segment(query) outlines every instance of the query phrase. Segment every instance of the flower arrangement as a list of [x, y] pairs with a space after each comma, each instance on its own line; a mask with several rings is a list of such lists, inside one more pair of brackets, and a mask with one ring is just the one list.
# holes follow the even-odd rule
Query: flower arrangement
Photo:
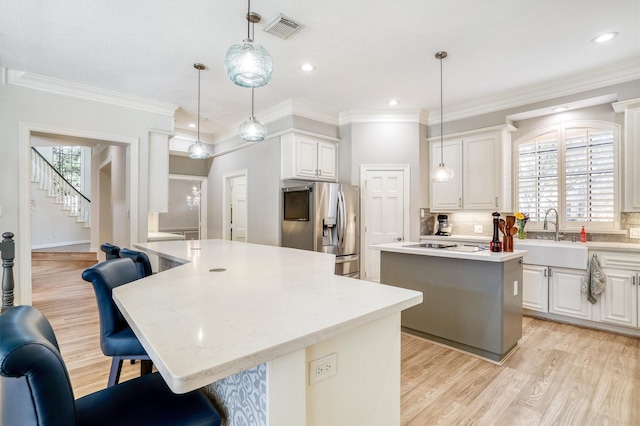
[[525, 224], [529, 221], [530, 217], [531, 216], [527, 213], [517, 212], [516, 211], [515, 216], [518, 226], [518, 228], [517, 235], [519, 239], [525, 239], [526, 237]]

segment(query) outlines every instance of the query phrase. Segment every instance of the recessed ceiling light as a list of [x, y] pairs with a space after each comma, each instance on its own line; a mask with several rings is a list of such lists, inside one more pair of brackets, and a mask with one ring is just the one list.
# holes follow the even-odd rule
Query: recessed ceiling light
[[596, 44], [603, 43], [612, 39], [618, 36], [618, 32], [609, 32], [600, 35], [594, 38], [591, 42]]
[[554, 108], [551, 111], [555, 113], [563, 112], [568, 110], [571, 109], [567, 106], [562, 106]]
[[189, 123], [188, 126], [190, 128], [196, 128], [196, 124], [194, 123]]
[[394, 99], [390, 99], [392, 100], [387, 101], [387, 104], [390, 106], [394, 106], [398, 105], [398, 101]]
[[301, 70], [306, 71], [313, 71], [315, 68], [312, 64], [308, 63], [306, 63], [300, 66], [300, 68]]

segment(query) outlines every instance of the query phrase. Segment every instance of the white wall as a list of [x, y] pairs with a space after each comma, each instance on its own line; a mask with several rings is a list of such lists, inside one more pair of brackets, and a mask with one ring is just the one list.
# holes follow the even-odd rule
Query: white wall
[[420, 232], [419, 215], [421, 189], [420, 174], [420, 138], [423, 133], [420, 123], [397, 123], [390, 122], [386, 123], [357, 123], [350, 125], [350, 129], [341, 128], [341, 133], [350, 134], [351, 163], [350, 168], [350, 183], [360, 186], [360, 164], [408, 164], [410, 168], [410, 235], [408, 240], [417, 241]]
[[75, 217], [70, 217], [67, 210], [62, 210], [62, 204], [54, 204], [54, 199], [47, 196], [47, 189], [38, 189], [38, 183], [31, 183], [32, 204], [31, 211], [31, 231], [32, 237], [31, 239], [32, 249], [43, 248], [73, 244], [86, 243], [90, 242], [90, 229], [85, 227], [84, 223], [76, 222]]
[[280, 208], [279, 204], [281, 183], [280, 137], [275, 137], [242, 149], [214, 158], [208, 178], [208, 238], [222, 238], [223, 232], [223, 175], [245, 169], [248, 173], [247, 185], [248, 213], [247, 223], [248, 229], [248, 238], [246, 242], [270, 245], [279, 245], [280, 237]]
[[[136, 167], [140, 175], [138, 190], [146, 195], [148, 187], [148, 129], [158, 129], [168, 131], [173, 130], [173, 116], [70, 97], [6, 84], [6, 74], [2, 73], [0, 84], [0, 146], [3, 164], [0, 168], [0, 204], [2, 211], [0, 218], [0, 228], [3, 232], [10, 231], [16, 233], [16, 264], [14, 269], [16, 285], [16, 303], [30, 303], [30, 297], [30, 235], [22, 235], [20, 229], [27, 230], [22, 233], [30, 234], [31, 219], [29, 211], [24, 217], [19, 217], [20, 187], [25, 188], [25, 192], [30, 192], [29, 182], [20, 182], [16, 185], [19, 174], [19, 168], [24, 167], [20, 162], [21, 125], [78, 130], [86, 134], [101, 134], [108, 138], [129, 138], [137, 144], [140, 160]], [[130, 237], [136, 241], [140, 238], [146, 238], [147, 226], [147, 197], [141, 197], [137, 206], [138, 235]], [[28, 276], [21, 276], [23, 270]], [[21, 290], [21, 284], [26, 289]]]

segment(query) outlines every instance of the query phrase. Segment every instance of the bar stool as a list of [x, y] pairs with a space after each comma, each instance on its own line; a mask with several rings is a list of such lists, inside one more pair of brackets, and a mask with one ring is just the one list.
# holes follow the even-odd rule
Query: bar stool
[[139, 251], [134, 250], [126, 248], [121, 248], [118, 255], [122, 258], [128, 258], [132, 259], [135, 263], [138, 271], [139, 278], [143, 278], [152, 274], [152, 270], [151, 265], [149, 258], [145, 252]]
[[107, 242], [105, 242], [100, 246], [102, 252], [106, 253], [106, 260], [110, 260], [115, 259], [119, 257], [120, 247], [119, 247]]

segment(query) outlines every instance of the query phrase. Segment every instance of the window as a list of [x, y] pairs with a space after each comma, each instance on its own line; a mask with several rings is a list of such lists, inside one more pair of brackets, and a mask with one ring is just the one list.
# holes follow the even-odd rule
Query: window
[[[618, 227], [618, 180], [617, 176], [618, 126], [613, 124], [598, 122], [567, 122], [562, 124], [536, 130], [520, 139], [515, 143], [517, 210], [530, 215], [531, 227], [535, 229], [541, 229], [545, 214], [551, 208], [557, 209], [559, 217], [559, 229], [578, 231], [583, 225], [591, 229], [613, 229]], [[550, 220], [556, 220], [552, 213]]]

